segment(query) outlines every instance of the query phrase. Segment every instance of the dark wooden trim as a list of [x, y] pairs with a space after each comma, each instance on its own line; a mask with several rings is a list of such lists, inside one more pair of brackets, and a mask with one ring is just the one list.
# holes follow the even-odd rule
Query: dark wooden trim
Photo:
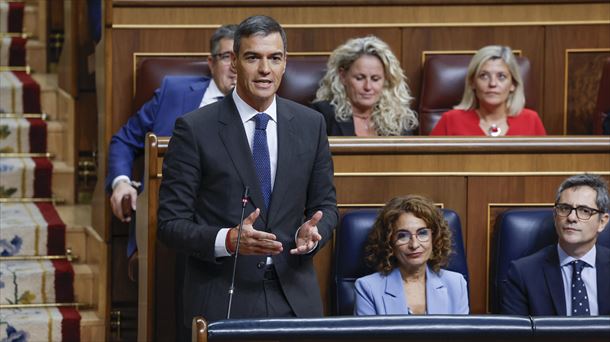
[[416, 5], [429, 6], [482, 5], [486, 5], [551, 4], [572, 4], [603, 3], [608, 0], [556, 0], [552, 1], [536, 0], [259, 0], [257, 1], [247, 0], [139, 0], [113, 0], [112, 2], [114, 7], [302, 7], [325, 6], [385, 6]]

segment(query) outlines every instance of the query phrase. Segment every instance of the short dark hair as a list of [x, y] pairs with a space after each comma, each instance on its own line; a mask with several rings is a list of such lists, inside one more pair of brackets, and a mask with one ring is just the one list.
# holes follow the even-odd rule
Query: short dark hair
[[220, 49], [219, 44], [222, 39], [229, 39], [234, 40], [235, 31], [237, 30], [237, 25], [233, 24], [227, 24], [229, 25], [224, 25], [220, 27], [215, 31], [210, 39], [210, 53], [213, 57], [218, 54]]
[[256, 15], [247, 18], [240, 23], [234, 35], [234, 42], [233, 49], [235, 54], [238, 56], [242, 37], [249, 37], [253, 35], [261, 35], [265, 37], [273, 33], [279, 33], [282, 39], [285, 53], [287, 49], [286, 33], [280, 24], [274, 19], [268, 16], [260, 15]]
[[589, 186], [597, 192], [596, 201], [597, 209], [605, 213], [609, 212], [610, 201], [608, 191], [608, 183], [601, 177], [594, 174], [582, 174], [578, 175], [572, 176], [563, 181], [557, 191], [555, 203], [558, 202], [563, 191], [571, 188], [583, 186]]

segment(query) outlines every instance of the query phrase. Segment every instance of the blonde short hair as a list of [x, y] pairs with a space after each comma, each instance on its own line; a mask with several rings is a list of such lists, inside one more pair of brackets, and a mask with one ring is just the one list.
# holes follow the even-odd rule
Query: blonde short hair
[[372, 118], [378, 134], [383, 136], [392, 135], [401, 135], [403, 131], [414, 129], [419, 125], [416, 113], [409, 108], [413, 98], [410, 94], [403, 71], [398, 60], [392, 52], [388, 45], [380, 39], [374, 36], [363, 37], [351, 39], [334, 50], [329, 59], [327, 66], [327, 72], [321, 81], [314, 101], [329, 101], [335, 108], [335, 117], [337, 121], [342, 122], [350, 121], [352, 117], [352, 107], [344, 86], [340, 80], [340, 70], [348, 70], [357, 59], [364, 55], [376, 56], [383, 64], [385, 75], [385, 83], [379, 101], [373, 110]]
[[479, 108], [479, 102], [474, 91], [474, 81], [481, 68], [487, 61], [491, 60], [500, 59], [505, 62], [511, 74], [511, 77], [515, 90], [509, 94], [507, 101], [507, 106], [510, 116], [518, 115], [523, 109], [525, 105], [524, 87], [521, 75], [517, 61], [510, 47], [498, 45], [490, 45], [482, 48], [473, 56], [468, 67], [467, 76], [465, 80], [465, 86], [463, 96], [461, 102], [453, 108], [464, 110], [470, 110]]

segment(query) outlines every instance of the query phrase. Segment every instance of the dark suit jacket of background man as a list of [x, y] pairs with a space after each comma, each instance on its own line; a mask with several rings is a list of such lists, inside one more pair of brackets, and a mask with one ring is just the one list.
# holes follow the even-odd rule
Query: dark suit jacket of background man
[[[226, 313], [233, 260], [230, 256], [216, 259], [214, 255], [215, 238], [220, 229], [237, 226], [240, 219], [242, 194], [246, 185], [250, 187], [251, 199], [246, 208], [246, 216], [257, 208], [261, 208], [261, 214], [254, 225], [254, 229], [273, 232], [283, 246], [283, 252], [273, 258], [280, 284], [293, 310], [298, 317], [322, 316], [321, 298], [313, 263], [313, 256], [331, 237], [338, 220], [335, 189], [333, 183], [333, 168], [323, 116], [304, 106], [276, 96], [278, 148], [277, 170], [269, 210], [264, 209], [263, 199], [243, 124], [231, 95], [216, 103], [194, 111], [178, 119], [163, 163], [163, 179], [160, 189], [158, 238], [171, 247], [182, 250], [188, 254], [184, 287], [185, 325], [189, 326], [193, 316], [200, 315], [211, 321], [226, 318]], [[257, 296], [263, 295], [262, 287], [265, 256], [242, 256], [238, 258], [236, 281], [231, 318], [250, 317], [251, 304]], [[295, 235], [297, 228], [318, 210], [323, 211], [323, 217], [317, 226], [322, 238], [315, 252], [305, 255], [290, 255], [289, 250], [295, 247]]]
[[[535, 316], [550, 315], [566, 316], [566, 307], [563, 283], [556, 243], [543, 249], [529, 256], [514, 261], [509, 268], [506, 280], [503, 287], [501, 304], [503, 314], [530, 315]], [[599, 315], [610, 315], [610, 250], [598, 244], [596, 254], [597, 292]]]

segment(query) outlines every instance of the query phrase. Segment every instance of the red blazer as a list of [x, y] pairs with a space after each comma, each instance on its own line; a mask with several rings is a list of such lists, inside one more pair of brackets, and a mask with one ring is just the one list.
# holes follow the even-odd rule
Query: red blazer
[[[480, 119], [475, 110], [450, 110], [442, 115], [441, 119], [432, 130], [430, 136], [451, 136], [455, 135], [468, 136], [484, 136], [485, 132], [479, 127], [479, 123]], [[527, 136], [546, 135], [545, 129], [538, 115], [535, 111], [528, 109], [524, 109], [516, 116], [510, 116], [507, 118], [509, 129], [506, 135], [512, 136], [519, 135]]]

